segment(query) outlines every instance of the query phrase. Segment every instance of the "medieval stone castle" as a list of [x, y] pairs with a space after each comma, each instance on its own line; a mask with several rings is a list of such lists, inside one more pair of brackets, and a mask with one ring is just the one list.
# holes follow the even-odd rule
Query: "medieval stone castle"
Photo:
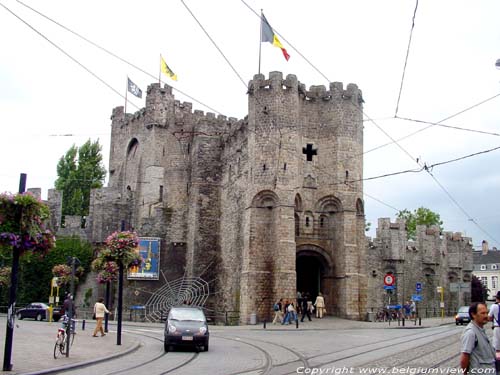
[[[380, 219], [375, 240], [366, 239], [363, 194], [363, 150], [362, 93], [355, 84], [331, 83], [329, 87], [313, 86], [308, 89], [295, 76], [272, 72], [269, 76], [255, 75], [248, 85], [248, 116], [241, 120], [191, 109], [193, 104], [176, 101], [171, 87], [153, 84], [147, 89], [146, 107], [133, 114], [124, 113], [123, 106], [112, 111], [109, 186], [92, 192], [90, 213], [85, 228], [79, 228], [80, 218], [66, 217], [66, 228], [59, 228], [59, 234], [77, 233], [94, 243], [101, 243], [112, 232], [123, 226], [134, 229], [140, 236], [161, 238], [161, 270], [166, 280], [185, 275], [198, 276], [209, 282], [211, 294], [207, 306], [218, 311], [238, 311], [241, 323], [247, 323], [252, 312], [260, 319], [268, 319], [274, 302], [280, 298], [294, 299], [298, 290], [325, 296], [328, 314], [353, 319], [365, 319], [368, 311], [388, 303], [382, 280], [387, 272], [397, 277], [397, 288], [391, 302], [400, 304], [410, 297], [416, 281], [424, 284], [422, 306], [440, 303], [435, 290], [438, 285], [445, 287], [447, 303], [454, 304], [457, 297], [466, 303], [469, 291], [461, 291], [459, 297], [446, 287], [451, 281], [470, 281], [472, 269], [472, 248], [470, 239], [451, 233], [440, 234], [436, 228], [420, 228], [415, 243], [407, 240], [404, 222], [391, 223], [389, 219]], [[49, 199], [56, 229], [60, 224], [61, 198], [59, 191], [50, 190]], [[148, 295], [133, 293], [131, 288], [125, 291], [126, 304], [145, 303]], [[164, 279], [139, 281], [142, 289], [156, 290], [164, 284]]]

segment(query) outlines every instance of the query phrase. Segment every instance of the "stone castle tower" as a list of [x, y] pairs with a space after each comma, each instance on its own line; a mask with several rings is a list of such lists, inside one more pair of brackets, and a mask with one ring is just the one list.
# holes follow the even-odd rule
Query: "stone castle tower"
[[[208, 303], [215, 310], [239, 311], [241, 322], [247, 322], [253, 312], [261, 319], [269, 318], [273, 302], [280, 298], [295, 299], [297, 290], [316, 295], [322, 291], [328, 305], [328, 314], [355, 319], [365, 319], [367, 293], [365, 221], [362, 188], [362, 171], [363, 135], [361, 91], [352, 83], [344, 89], [342, 83], [332, 83], [328, 89], [323, 86], [312, 86], [308, 91], [293, 74], [284, 78], [280, 72], [271, 72], [268, 79], [258, 74], [249, 83], [249, 115], [242, 120], [192, 110], [192, 104], [175, 101], [171, 87], [153, 84], [147, 89], [146, 107], [133, 114], [126, 114], [120, 106], [112, 111], [109, 187], [93, 191], [87, 229], [89, 240], [100, 243], [123, 222], [142, 236], [160, 237], [162, 241], [161, 268], [166, 277], [199, 276], [209, 281], [214, 296]], [[143, 281], [144, 288], [157, 289], [163, 283], [159, 281]]]

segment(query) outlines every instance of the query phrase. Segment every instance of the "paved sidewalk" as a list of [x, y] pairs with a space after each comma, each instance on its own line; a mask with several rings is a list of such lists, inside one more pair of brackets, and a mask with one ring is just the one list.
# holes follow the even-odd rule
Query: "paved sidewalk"
[[[30, 320], [16, 320], [16, 327], [14, 331], [14, 342], [12, 356], [13, 371], [7, 372], [0, 371], [0, 374], [48, 374], [83, 366], [87, 364], [114, 358], [132, 353], [140, 347], [140, 342], [132, 336], [122, 331], [122, 345], [116, 345], [116, 325], [113, 321], [109, 326], [110, 332], [104, 337], [92, 338], [92, 332], [95, 325], [94, 321], [86, 321], [86, 329], [82, 331], [81, 320], [78, 324], [76, 337], [68, 358], [64, 356], [54, 359], [53, 353], [56, 336], [59, 323], [38, 322]], [[453, 318], [431, 318], [422, 320], [422, 326], [416, 325], [412, 322], [406, 321], [404, 327], [396, 322], [364, 322], [353, 321], [331, 317], [326, 317], [322, 319], [314, 319], [310, 322], [299, 323], [299, 330], [340, 330], [371, 329], [403, 329], [426, 328], [449, 324], [455, 324]], [[247, 330], [264, 330], [262, 322], [256, 325], [232, 326], [211, 326], [210, 330], [215, 336], [218, 332]], [[138, 323], [140, 322], [123, 322], [123, 329], [132, 326], [143, 326], [160, 330], [163, 330], [163, 323]], [[287, 325], [266, 323], [266, 330], [288, 331], [297, 329], [295, 324]], [[5, 340], [6, 320], [5, 316], [0, 316], [0, 346], [4, 348]], [[2, 351], [2, 365], [3, 363], [3, 349]]]
[[[131, 353], [139, 347], [140, 343], [122, 331], [122, 345], [116, 345], [116, 325], [109, 325], [110, 332], [104, 337], [92, 337], [92, 333], [95, 326], [95, 321], [86, 322], [86, 330], [82, 331], [81, 321], [78, 325], [74, 342], [70, 349], [69, 358], [62, 354], [55, 360], [53, 355], [57, 332], [60, 323], [39, 322], [25, 319], [26, 320], [16, 320], [16, 326], [14, 330], [14, 337], [11, 363], [14, 365], [12, 371], [0, 371], [0, 374], [44, 374], [53, 373], [65, 369], [84, 366], [86, 364], [117, 357]], [[6, 324], [6, 319], [3, 315], [0, 319], [0, 337], [2, 350], [1, 361], [3, 368]]]

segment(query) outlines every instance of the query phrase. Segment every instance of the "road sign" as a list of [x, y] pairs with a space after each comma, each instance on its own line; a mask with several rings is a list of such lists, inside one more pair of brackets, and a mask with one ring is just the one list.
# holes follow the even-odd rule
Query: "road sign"
[[401, 308], [401, 305], [399, 304], [395, 304], [397, 305], [387, 305], [387, 309], [396, 309], [396, 310]]
[[395, 288], [395, 286], [391, 285], [384, 285], [384, 289], [387, 290], [394, 290]]
[[436, 288], [436, 289], [438, 293], [442, 293], [443, 291], [443, 287], [439, 286]]
[[422, 284], [419, 282], [417, 282], [416, 285], [416, 292], [421, 292], [422, 290]]
[[384, 277], [384, 285], [388, 286], [392, 286], [394, 284], [395, 280], [395, 279], [394, 275], [390, 274], [386, 274]]
[[421, 302], [422, 300], [422, 295], [418, 294], [413, 294], [412, 296], [412, 300], [416, 302]]

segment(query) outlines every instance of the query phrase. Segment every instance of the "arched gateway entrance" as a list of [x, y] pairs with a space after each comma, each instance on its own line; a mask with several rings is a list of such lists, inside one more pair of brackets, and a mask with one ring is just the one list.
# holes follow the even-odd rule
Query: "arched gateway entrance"
[[332, 286], [328, 284], [331, 283], [332, 264], [329, 255], [321, 248], [314, 246], [302, 246], [297, 249], [296, 258], [297, 291], [304, 292], [308, 292], [314, 300], [318, 294], [320, 292], [327, 295], [331, 292]]

